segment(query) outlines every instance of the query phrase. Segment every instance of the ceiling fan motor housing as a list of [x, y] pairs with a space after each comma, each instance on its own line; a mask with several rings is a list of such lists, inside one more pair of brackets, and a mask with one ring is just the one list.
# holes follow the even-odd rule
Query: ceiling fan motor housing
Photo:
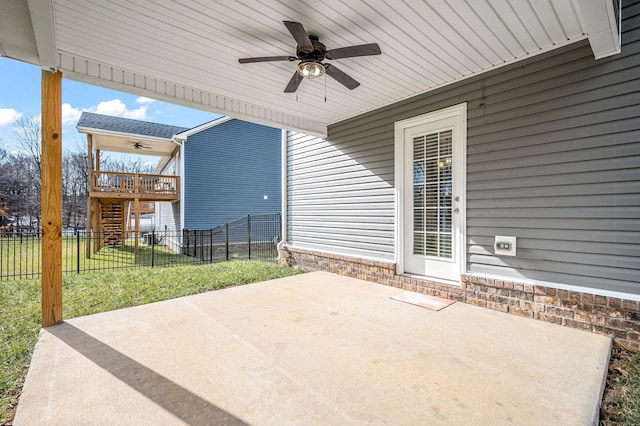
[[325, 55], [327, 50], [325, 45], [319, 41], [318, 37], [314, 35], [309, 35], [309, 39], [311, 40], [314, 50], [310, 52], [306, 52], [298, 46], [296, 49], [296, 54], [299, 60], [304, 61], [311, 61], [320, 62], [325, 59]]

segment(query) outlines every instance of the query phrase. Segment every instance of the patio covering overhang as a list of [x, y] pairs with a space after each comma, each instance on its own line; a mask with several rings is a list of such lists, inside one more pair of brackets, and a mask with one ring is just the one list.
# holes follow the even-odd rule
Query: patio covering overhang
[[157, 156], [162, 157], [161, 162], [165, 162], [178, 147], [178, 142], [174, 140], [174, 136], [186, 130], [186, 128], [123, 118], [83, 112], [76, 126], [79, 133], [91, 135], [93, 148], [102, 151], [117, 152], [131, 154]]
[[[0, 55], [41, 66], [44, 70], [61, 71], [66, 78], [205, 110], [254, 122], [326, 137], [328, 125], [367, 111], [588, 37], [596, 59], [617, 53], [620, 49], [617, 15], [618, 0], [476, 0], [472, 2], [435, 0], [420, 1], [348, 0], [307, 1], [289, 0], [206, 1], [190, 0], [157, 2], [64, 0], [0, 0]], [[295, 43], [283, 24], [283, 20], [298, 21], [330, 48], [376, 42], [380, 45], [383, 55], [339, 60], [332, 62], [360, 82], [361, 86], [351, 92], [331, 78], [304, 81], [295, 95], [282, 92], [295, 69], [295, 63], [281, 62], [242, 65], [236, 60], [241, 57], [293, 55]]]

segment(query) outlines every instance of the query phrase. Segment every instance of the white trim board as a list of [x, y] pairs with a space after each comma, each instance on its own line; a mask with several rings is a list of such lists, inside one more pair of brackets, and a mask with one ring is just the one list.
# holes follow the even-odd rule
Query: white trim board
[[288, 139], [289, 131], [282, 129], [281, 150], [281, 223], [281, 238], [285, 246], [287, 244], [288, 228], [287, 224], [288, 218], [288, 204], [287, 200], [288, 194], [288, 167], [287, 163], [288, 159], [287, 151], [288, 147]]
[[165, 138], [154, 136], [149, 136], [136, 133], [132, 133], [109, 130], [80, 126], [75, 128], [79, 134], [80, 133], [116, 137], [126, 139], [161, 142], [169, 143], [173, 143], [173, 138]]
[[223, 116], [185, 131], [177, 134], [173, 137], [176, 139], [183, 140], [187, 140], [188, 137], [200, 132], [219, 125], [227, 122], [235, 118], [231, 117]]

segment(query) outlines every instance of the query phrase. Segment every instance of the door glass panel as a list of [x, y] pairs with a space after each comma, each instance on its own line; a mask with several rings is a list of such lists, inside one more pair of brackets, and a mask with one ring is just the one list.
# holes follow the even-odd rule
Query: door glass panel
[[414, 235], [413, 254], [452, 259], [452, 179], [453, 173], [452, 166], [452, 131], [448, 130], [419, 136], [413, 138], [413, 172], [414, 176], [413, 199], [413, 225]]

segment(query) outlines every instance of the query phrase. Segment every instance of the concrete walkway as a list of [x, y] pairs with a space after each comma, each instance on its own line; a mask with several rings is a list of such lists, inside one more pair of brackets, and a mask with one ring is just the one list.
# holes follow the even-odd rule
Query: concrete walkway
[[15, 419], [15, 425], [132, 424], [166, 425], [251, 424], [256, 425], [431, 424], [587, 425], [594, 422], [608, 360], [610, 339], [598, 335], [457, 303], [437, 312], [388, 299], [402, 290], [322, 272], [317, 272], [69, 320], [63, 324], [43, 330], [36, 348]]

